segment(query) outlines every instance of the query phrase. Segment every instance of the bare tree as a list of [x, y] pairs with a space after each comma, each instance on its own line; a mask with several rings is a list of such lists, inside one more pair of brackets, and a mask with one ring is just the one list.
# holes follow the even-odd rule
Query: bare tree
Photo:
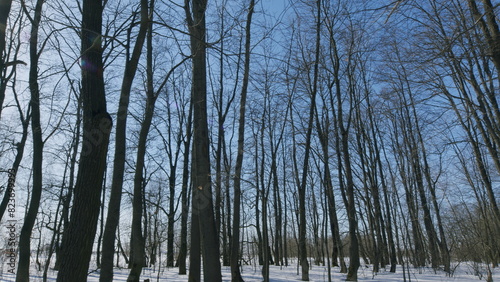
[[103, 74], [102, 47], [101, 47], [103, 2], [99, 0], [84, 0], [82, 6], [81, 54], [82, 72], [81, 92], [83, 104], [83, 140], [77, 179], [74, 191], [74, 201], [68, 226], [63, 235], [61, 251], [61, 265], [56, 281], [86, 281], [88, 268], [92, 253], [92, 248], [97, 227], [104, 172], [106, 168], [106, 158], [112, 122], [106, 108], [106, 103]]
[[[0, 73], [0, 77], [7, 77], [5, 78], [0, 78], [6, 82], [0, 82], [0, 84], [6, 83], [8, 77], [13, 78], [14, 83], [12, 89], [13, 94], [22, 129], [20, 141], [15, 143], [16, 154], [10, 169], [11, 174], [10, 176], [12, 183], [16, 183], [17, 176], [24, 153], [28, 134], [31, 117], [31, 107], [30, 103], [25, 111], [23, 108], [22, 102], [19, 97], [19, 94], [16, 90], [16, 65], [14, 65], [9, 75], [5, 75], [5, 71]], [[2, 200], [0, 204], [0, 220], [2, 219], [8, 206], [9, 202], [11, 199], [11, 193], [10, 189], [5, 189]], [[20, 45], [20, 41], [21, 29], [23, 25], [19, 24], [17, 34], [13, 34], [9, 37], [13, 44], [15, 42]], [[14, 57], [17, 57], [19, 52], [20, 46], [16, 47], [12, 46]], [[20, 12], [17, 20], [19, 23], [23, 21], [24, 12]], [[0, 23], [0, 28], [2, 27]]]
[[218, 235], [216, 229], [213, 206], [211, 181], [207, 113], [206, 58], [206, 27], [205, 13], [207, 6], [207, 0], [184, 0], [187, 23], [189, 28], [193, 67], [192, 78], [192, 85], [193, 123], [192, 183], [192, 211], [190, 267], [189, 281], [200, 281], [200, 275], [200, 241], [203, 241], [203, 249], [204, 277], [205, 281], [221, 281], [221, 267], [219, 257]]
[[30, 202], [23, 226], [21, 230], [19, 241], [19, 263], [16, 278], [17, 282], [29, 281], [29, 272], [31, 252], [31, 236], [40, 205], [42, 190], [42, 184], [43, 152], [44, 143], [42, 137], [42, 131], [40, 115], [40, 89], [38, 83], [39, 76], [38, 73], [40, 51], [38, 47], [38, 38], [39, 26], [41, 21], [43, 0], [36, 1], [33, 18], [31, 17], [25, 4], [23, 2], [23, 9], [30, 21], [31, 25], [30, 52], [30, 62], [29, 85], [31, 96], [30, 105], [32, 112], [32, 123], [31, 123], [33, 138], [33, 156], [32, 160], [33, 172], [33, 184]]
[[189, 113], [187, 119], [186, 137], [184, 141], [183, 166], [182, 179], [181, 202], [182, 207], [181, 214], [180, 246], [179, 251], [177, 262], [179, 269], [179, 274], [186, 274], [186, 269], [187, 245], [187, 228], [189, 208], [189, 188], [188, 190], [189, 182], [189, 155], [191, 142], [192, 132], [192, 103], [190, 103], [189, 109]]
[[[131, 56], [126, 58], [124, 74], [121, 90], [116, 123], [115, 150], [114, 154], [112, 182], [106, 222], [103, 238], [102, 260], [101, 265], [100, 281], [111, 281], [113, 276], [113, 257], [115, 250], [116, 231], [119, 221], [123, 181], [125, 168], [126, 146], [126, 129], [128, 108], [132, 84], [134, 79], [139, 62], [149, 24], [148, 0], [140, 0], [140, 23], [136, 41]], [[132, 22], [129, 31], [128, 42], [127, 46], [130, 46], [130, 33], [134, 24], [136, 23]], [[130, 51], [127, 50], [127, 56]]]
[[241, 276], [239, 263], [240, 235], [240, 229], [241, 187], [241, 182], [244, 148], [245, 130], [246, 106], [247, 92], [249, 80], [250, 64], [251, 25], [253, 13], [254, 12], [255, 0], [251, 0], [249, 5], [245, 31], [246, 32], [245, 43], [245, 55], [244, 66], [243, 83], [241, 92], [239, 116], [238, 131], [238, 143], [237, 156], [235, 168], [234, 185], [233, 222], [233, 229], [231, 247], [231, 274], [233, 282], [243, 281]]
[[[178, 63], [171, 68], [159, 85], [157, 89], [154, 88], [153, 53], [153, 22], [150, 20], [146, 41], [146, 92], [146, 101], [143, 118], [141, 125], [137, 147], [136, 161], [134, 175], [134, 186], [132, 224], [131, 245], [131, 256], [129, 264], [131, 269], [129, 274], [128, 281], [138, 281], [140, 278], [140, 274], [145, 263], [145, 236], [143, 233], [142, 225], [144, 204], [144, 190], [147, 182], [144, 174], [146, 169], [145, 160], [147, 150], [146, 146], [155, 111], [155, 105], [158, 97], [164, 90], [166, 84], [176, 69], [183, 64], [190, 57], [185, 57]], [[155, 5], [150, 6], [150, 14], [152, 14]], [[147, 227], [147, 222], [143, 224]], [[171, 176], [176, 176], [171, 173]]]

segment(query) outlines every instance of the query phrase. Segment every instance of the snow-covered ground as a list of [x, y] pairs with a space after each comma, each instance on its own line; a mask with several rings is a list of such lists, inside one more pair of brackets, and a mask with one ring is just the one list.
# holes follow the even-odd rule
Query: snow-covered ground
[[[485, 281], [486, 268], [477, 265], [472, 263], [462, 263], [456, 267], [453, 275], [449, 277], [443, 272], [434, 272], [431, 268], [410, 269], [406, 274], [406, 281], [416, 281], [420, 282], [439, 281], [481, 281], [480, 277], [473, 274], [485, 275], [481, 277]], [[402, 267], [398, 267], [396, 274], [383, 270], [375, 275], [372, 272], [370, 267], [363, 266], [359, 268], [358, 277], [359, 281], [385, 282], [388, 281], [404, 281]], [[187, 275], [177, 275], [177, 268], [164, 269], [159, 272], [145, 267], [141, 281], [149, 278], [151, 282], [156, 281], [187, 281]], [[297, 265], [287, 267], [271, 266], [270, 271], [270, 281], [276, 282], [295, 281], [300, 281], [301, 276], [297, 274]], [[250, 266], [244, 266], [242, 275], [245, 281], [252, 282], [262, 280], [260, 267]], [[312, 266], [310, 273], [310, 281], [328, 281], [327, 267], [319, 266]], [[128, 269], [115, 269], [114, 281], [126, 281], [128, 273]], [[339, 268], [332, 268], [332, 281], [341, 281], [345, 280], [345, 274], [339, 273]], [[15, 276], [0, 269], [0, 281], [15, 281]], [[38, 273], [34, 268], [31, 270], [32, 278], [30, 281], [42, 281], [42, 273]], [[223, 281], [230, 281], [230, 267], [223, 267]], [[89, 275], [88, 280], [90, 282], [98, 281], [99, 275], [98, 271]], [[493, 281], [500, 281], [500, 270], [493, 268]], [[49, 275], [48, 281], [55, 281], [56, 273], [52, 271]]]

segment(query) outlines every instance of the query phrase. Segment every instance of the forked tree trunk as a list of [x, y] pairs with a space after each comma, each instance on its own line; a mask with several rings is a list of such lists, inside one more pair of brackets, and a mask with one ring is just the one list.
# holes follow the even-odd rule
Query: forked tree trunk
[[[143, 174], [145, 165], [146, 147], [148, 137], [155, 109], [155, 105], [160, 89], [156, 94], [153, 85], [153, 52], [152, 41], [153, 31], [152, 22], [148, 22], [149, 27], [147, 31], [146, 71], [147, 75], [146, 90], [146, 102], [144, 116], [139, 134], [139, 139], [137, 147], [136, 164], [134, 178], [134, 191], [132, 207], [132, 231], [130, 244], [131, 250], [130, 260], [129, 264], [131, 269], [127, 281], [132, 282], [138, 282], [143, 268], [146, 264], [145, 251], [145, 236], [142, 229], [142, 223], [144, 212], [144, 178]], [[166, 76], [167, 80], [169, 75]], [[152, 5], [151, 12], [153, 7]]]
[[189, 281], [196, 281], [200, 279], [198, 274], [199, 270], [198, 262], [200, 255], [194, 247], [199, 244], [198, 235], [201, 235], [203, 258], [204, 281], [221, 281], [221, 267], [219, 255], [218, 234], [217, 234], [214, 214], [210, 170], [209, 142], [208, 133], [207, 107], [206, 62], [206, 34], [205, 13], [207, 6], [207, 0], [192, 0], [190, 9], [189, 1], [185, 0], [185, 7], [187, 23], [189, 28], [193, 67], [192, 72], [192, 87], [191, 91], [194, 117], [193, 122], [192, 184], [193, 186], [192, 213], [191, 254], [190, 259], [191, 263], [190, 271], [194, 271], [196, 275], [189, 276]]

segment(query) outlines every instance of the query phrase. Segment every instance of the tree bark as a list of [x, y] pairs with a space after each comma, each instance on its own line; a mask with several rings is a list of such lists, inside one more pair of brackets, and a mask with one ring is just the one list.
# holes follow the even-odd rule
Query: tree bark
[[[187, 23], [189, 27], [193, 66], [192, 71], [192, 99], [194, 116], [193, 119], [193, 128], [192, 181], [193, 188], [192, 211], [192, 218], [193, 218], [191, 246], [199, 242], [194, 242], [197, 238], [195, 224], [199, 224], [201, 239], [202, 243], [204, 278], [205, 281], [221, 281], [221, 268], [219, 255], [218, 236], [216, 229], [214, 214], [210, 170], [209, 146], [207, 112], [206, 59], [206, 34], [205, 13], [207, 5], [207, 0], [191, 0], [192, 6], [190, 10], [189, 5], [189, 1], [185, 0], [185, 7]], [[191, 252], [190, 261], [195, 262], [199, 257], [199, 253]], [[196, 217], [199, 218], [198, 222], [194, 222]], [[190, 281], [197, 281], [192, 279], [190, 274]]]
[[311, 91], [311, 96], [310, 109], [307, 127], [305, 145], [304, 161], [300, 186], [298, 191], [299, 203], [299, 238], [300, 262], [302, 269], [302, 281], [309, 281], [309, 266], [307, 254], [307, 243], [306, 239], [307, 235], [306, 216], [306, 204], [305, 206], [306, 196], [307, 178], [309, 163], [309, 157], [311, 149], [311, 139], [314, 120], [315, 115], [317, 87], [319, 74], [320, 41], [321, 13], [321, 0], [317, 0], [317, 14], [315, 52], [314, 71], [314, 79]]
[[[17, 173], [24, 154], [24, 150], [26, 142], [28, 135], [28, 130], [30, 123], [31, 117], [30, 110], [29, 108], [26, 116], [22, 114], [22, 111], [20, 111], [20, 117], [22, 125], [22, 134], [21, 139], [16, 145], [16, 155], [13, 163], [10, 170], [9, 181], [14, 186], [17, 178]], [[0, 204], [0, 222], [3, 217], [8, 206], [9, 202], [11, 199], [11, 189], [6, 188], [2, 200]]]
[[233, 230], [231, 244], [231, 257], [230, 261], [231, 269], [231, 281], [235, 282], [244, 281], [241, 275], [240, 270], [239, 259], [240, 255], [239, 251], [240, 247], [240, 228], [241, 188], [241, 180], [244, 150], [245, 128], [246, 102], [248, 85], [249, 81], [250, 61], [251, 27], [252, 16], [254, 11], [255, 0], [251, 0], [249, 6], [249, 10], [246, 23], [245, 54], [243, 82], [241, 93], [239, 114], [238, 135], [238, 142], [237, 157], [235, 166], [234, 187], [233, 222]]
[[79, 143], [80, 145], [81, 138], [82, 110], [82, 102], [81, 95], [77, 95], [77, 108], [75, 130], [73, 134], [73, 138], [71, 148], [72, 152], [71, 153], [70, 167], [68, 188], [66, 193], [63, 198], [61, 216], [61, 222], [58, 227], [57, 234], [57, 241], [55, 249], [56, 253], [56, 260], [54, 264], [54, 270], [59, 270], [61, 263], [61, 249], [60, 244], [61, 238], [61, 230], [65, 230], [69, 223], [69, 219], [70, 205], [72, 201], [74, 189], [75, 181], [75, 173], [77, 162]]
[[[33, 19], [29, 14], [27, 7], [23, 3], [23, 8], [31, 22], [31, 36], [29, 44], [30, 61], [29, 82], [29, 87], [31, 95], [30, 105], [32, 113], [32, 120], [31, 124], [33, 137], [33, 155], [32, 159], [33, 183], [30, 202], [20, 234], [19, 241], [19, 260], [16, 278], [16, 282], [25, 282], [29, 281], [29, 273], [31, 250], [31, 236], [38, 212], [40, 204], [42, 191], [43, 157], [43, 151], [44, 143], [42, 139], [42, 133], [40, 111], [40, 91], [38, 81], [39, 54], [38, 49], [38, 34], [42, 11], [43, 1], [37, 0], [35, 7]], [[4, 52], [1, 48], [0, 52]]]
[[188, 118], [187, 123], [186, 135], [186, 139], [184, 145], [184, 157], [183, 170], [182, 183], [181, 200], [182, 204], [181, 219], [180, 244], [179, 253], [177, 261], [179, 269], [179, 274], [183, 275], [186, 274], [187, 241], [187, 225], [189, 209], [188, 191], [189, 179], [189, 157], [190, 147], [192, 132], [192, 104], [190, 103]]
[[82, 83], [81, 93], [83, 101], [83, 141], [75, 190], [74, 200], [69, 225], [63, 236], [61, 254], [61, 267], [58, 273], [57, 281], [61, 282], [65, 281], [78, 282], [87, 280], [87, 273], [92, 253], [92, 248], [96, 232], [104, 172], [106, 168], [106, 157], [112, 123], [110, 115], [107, 113], [103, 74], [103, 67], [101, 41], [102, 19], [102, 0], [83, 0], [82, 23], [81, 37]]
[[131, 59], [127, 58], [121, 90], [116, 123], [115, 144], [115, 148], [113, 166], [113, 172], [110, 196], [103, 238], [103, 243], [101, 263], [100, 282], [112, 281], [113, 277], [113, 256], [115, 251], [116, 231], [119, 222], [125, 164], [126, 152], [126, 127], [128, 112], [128, 108], [132, 84], [134, 79], [143, 47], [148, 27], [148, 0], [141, 0], [141, 17], [139, 30], [132, 54]]
[[174, 267], [174, 239], [175, 207], [174, 201], [175, 199], [175, 191], [176, 169], [177, 169], [176, 165], [170, 165], [169, 186], [169, 209], [167, 227], [167, 267]]
[[12, 0], [0, 0], [0, 118], [3, 108], [3, 103], [5, 99], [5, 93], [7, 86], [7, 77], [5, 77], [6, 59], [4, 56], [4, 52], [6, 47], [6, 31], [7, 23], [12, 4]]
[[[134, 178], [134, 191], [132, 207], [133, 207], [132, 216], [132, 230], [130, 248], [131, 246], [131, 253], [129, 265], [131, 269], [127, 281], [132, 282], [138, 282], [143, 268], [146, 264], [145, 255], [145, 235], [142, 228], [144, 202], [144, 178], [143, 174], [145, 166], [146, 146], [149, 132], [154, 114], [156, 101], [161, 88], [155, 92], [153, 78], [153, 56], [152, 37], [153, 31], [152, 22], [149, 22], [147, 32], [146, 84], [146, 104], [144, 110], [144, 118], [141, 124], [141, 128], [139, 134], [139, 139], [137, 147], [136, 164]], [[167, 75], [164, 81], [168, 79], [172, 71], [170, 71]], [[150, 7], [152, 12], [154, 6]]]

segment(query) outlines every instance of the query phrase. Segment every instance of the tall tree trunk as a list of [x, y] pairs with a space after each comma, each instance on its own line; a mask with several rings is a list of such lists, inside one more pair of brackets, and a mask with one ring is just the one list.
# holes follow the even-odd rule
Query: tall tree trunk
[[187, 241], [187, 225], [189, 209], [188, 191], [189, 179], [189, 157], [190, 147], [192, 132], [192, 103], [190, 103], [188, 118], [187, 122], [186, 137], [184, 144], [184, 156], [182, 182], [181, 200], [182, 204], [181, 219], [180, 244], [179, 253], [177, 261], [179, 269], [179, 274], [183, 275], [186, 274]]
[[240, 251], [240, 230], [241, 188], [241, 182], [243, 159], [244, 150], [245, 128], [246, 103], [249, 78], [250, 64], [251, 24], [253, 12], [254, 12], [255, 0], [251, 0], [249, 6], [246, 25], [245, 52], [243, 83], [241, 92], [238, 131], [238, 142], [237, 157], [235, 166], [234, 187], [233, 222], [233, 228], [231, 244], [231, 258], [230, 262], [231, 268], [231, 281], [235, 282], [244, 281], [241, 276], [239, 263]]
[[[269, 192], [269, 187], [266, 187], [265, 180], [265, 158], [264, 133], [266, 125], [265, 120], [263, 120], [260, 129], [259, 127], [260, 140], [255, 142], [260, 142], [260, 147], [256, 145], [256, 152], [258, 152], [258, 147], [261, 151], [260, 152], [261, 156], [260, 165], [258, 162], [258, 154], [256, 154], [256, 160], [255, 167], [257, 172], [257, 183], [258, 181], [257, 189], [259, 189], [257, 195], [261, 194], [260, 195], [261, 199], [261, 206], [262, 216], [256, 220], [261, 221], [262, 238], [259, 245], [262, 256], [262, 274], [264, 282], [269, 282], [269, 263], [270, 257], [268, 245], [269, 244], [268, 235], [268, 223], [267, 219], [268, 215], [267, 210], [267, 203]], [[264, 101], [264, 117], [266, 116], [267, 108], [266, 104], [268, 103], [267, 94]], [[257, 212], [257, 217], [259, 214]]]
[[[264, 190], [262, 192], [262, 230], [263, 228], [262, 235], [262, 242], [263, 264], [262, 273], [264, 282], [269, 282], [270, 270], [270, 261], [272, 258], [270, 252], [269, 243], [268, 226], [267, 217], [268, 219], [267, 205], [268, 197], [267, 197], [269, 190], [264, 188], [266, 186], [262, 186]], [[260, 177], [264, 177], [263, 173]]]
[[359, 256], [359, 247], [357, 235], [357, 229], [356, 208], [353, 178], [348, 145], [348, 134], [346, 130], [342, 124], [340, 127], [341, 133], [341, 137], [342, 153], [344, 157], [344, 167], [346, 176], [346, 185], [345, 189], [347, 197], [347, 211], [349, 226], [349, 237], [350, 241], [349, 252], [350, 262], [347, 275], [346, 281], [357, 281], [357, 272], [360, 265]]
[[275, 265], [279, 265], [282, 260], [282, 252], [280, 248], [281, 244], [281, 233], [282, 229], [281, 222], [282, 219], [281, 214], [282, 206], [281, 206], [279, 186], [277, 166], [277, 151], [280, 145], [274, 146], [271, 139], [271, 170], [273, 193], [273, 200], [275, 223], [274, 249], [275, 259]]
[[102, 240], [104, 229], [104, 209], [105, 211], [104, 205], [106, 198], [106, 188], [105, 186], [107, 175], [105, 171], [104, 178], [103, 183], [104, 183], [103, 187], [101, 204], [100, 209], [100, 214], [99, 219], [100, 217], [99, 226], [99, 234], [97, 238], [96, 257], [96, 266], [99, 270], [101, 267], [101, 256]]
[[133, 210], [132, 215], [132, 230], [130, 248], [131, 246], [131, 255], [129, 264], [131, 269], [127, 281], [131, 282], [135, 282], [139, 281], [140, 275], [145, 264], [145, 240], [142, 228], [143, 214], [143, 202], [144, 178], [143, 173], [145, 161], [147, 137], [152, 120], [154, 109], [153, 111], [155, 98], [148, 95], [146, 106], [146, 111], [144, 120], [142, 121], [141, 128], [139, 135], [138, 149], [136, 159], [136, 165], [134, 179], [134, 192], [132, 206]]
[[309, 266], [307, 254], [307, 243], [306, 238], [307, 234], [306, 217], [306, 206], [305, 204], [306, 198], [307, 176], [309, 168], [309, 157], [311, 149], [311, 139], [314, 120], [315, 115], [317, 87], [319, 74], [320, 43], [321, 11], [321, 0], [317, 0], [317, 8], [316, 40], [314, 67], [314, 79], [311, 91], [311, 96], [310, 109], [307, 127], [305, 145], [304, 161], [302, 173], [302, 177], [298, 193], [299, 203], [299, 238], [300, 262], [302, 269], [302, 281], [309, 281]]
[[131, 89], [141, 55], [148, 27], [148, 0], [141, 0], [141, 20], [137, 37], [131, 57], [127, 59], [122, 83], [116, 123], [115, 148], [113, 166], [113, 171], [110, 196], [103, 238], [103, 243], [101, 263], [100, 282], [112, 281], [113, 277], [113, 257], [115, 250], [116, 230], [119, 223], [123, 184], [125, 162], [126, 156], [126, 127]]
[[[259, 164], [258, 155], [259, 157], [259, 146], [255, 146], [255, 161], [254, 165], [255, 169], [255, 179], [257, 179], [256, 183], [255, 204], [255, 218], [256, 222], [257, 244], [258, 265], [264, 265], [263, 254], [263, 243], [261, 227], [261, 210], [259, 206], [259, 201], [262, 197], [261, 196], [261, 187], [259, 179], [260, 179]], [[257, 137], [254, 142], [258, 143]], [[253, 136], [256, 136], [255, 132]]]
[[176, 169], [177, 169], [176, 165], [170, 165], [169, 186], [169, 209], [167, 227], [167, 267], [174, 267], [174, 234], [175, 212], [175, 190], [176, 182], [175, 184], [176, 176]]
[[[288, 257], [288, 212], [287, 189], [286, 189], [288, 181], [286, 177], [287, 173], [285, 167], [287, 166], [286, 162], [283, 162], [283, 191], [284, 197], [283, 201], [284, 203], [283, 207], [284, 211], [284, 219], [282, 232], [283, 234], [283, 241], [282, 239], [283, 249], [284, 265], [288, 267], [289, 266]], [[283, 143], [283, 150], [284, 152], [284, 147], [285, 145]]]
[[83, 104], [83, 141], [75, 190], [74, 200], [69, 225], [63, 236], [61, 252], [61, 266], [56, 280], [60, 282], [66, 281], [78, 282], [87, 280], [87, 273], [92, 253], [92, 248], [96, 232], [104, 172], [106, 168], [106, 158], [112, 122], [111, 118], [107, 111], [104, 84], [101, 39], [103, 2], [99, 0], [84, 0], [82, 6], [81, 54], [82, 66], [82, 73], [81, 92]]
[[[325, 121], [323, 126], [321, 122], [317, 110], [316, 113], [316, 126], [322, 151], [322, 160], [324, 168], [323, 175], [323, 184], [329, 207], [327, 210], [329, 216], [329, 220], [333, 246], [332, 247], [332, 266], [341, 266], [341, 273], [347, 272], [344, 258], [337, 213], [336, 208], [335, 195], [334, 193], [329, 161], [329, 139], [328, 132], [330, 132], [330, 118], [328, 112], [325, 113]], [[330, 97], [332, 97], [332, 93], [330, 93]], [[332, 102], [331, 106], [333, 106]]]
[[[396, 248], [394, 240], [393, 232], [391, 211], [390, 206], [388, 194], [388, 186], [385, 179], [385, 175], [383, 171], [382, 159], [378, 143], [377, 138], [375, 138], [374, 147], [380, 176], [384, 202], [386, 223], [386, 229], [388, 244], [390, 265], [391, 263], [390, 272], [396, 272], [397, 261], [396, 252]], [[373, 121], [372, 115], [370, 115], [370, 123], [373, 136], [381, 136], [377, 125]], [[382, 143], [381, 145], [382, 149], [385, 145]], [[381, 142], [384, 140], [380, 137]]]
[[[335, 117], [335, 121], [337, 126], [336, 135], [336, 144], [338, 155], [338, 167], [340, 183], [340, 188], [347, 211], [349, 229], [348, 234], [350, 242], [349, 249], [349, 266], [346, 281], [357, 281], [357, 274], [360, 264], [359, 244], [357, 234], [357, 226], [355, 192], [349, 145], [349, 137], [350, 119], [352, 114], [351, 109], [346, 114], [343, 108], [342, 101], [339, 66], [337, 65], [334, 70], [335, 87], [335, 91], [338, 109]], [[333, 42], [335, 61], [340, 62], [336, 48], [335, 41], [331, 38]], [[347, 126], [344, 122], [344, 114], [348, 115]], [[351, 88], [349, 95], [354, 95]], [[344, 172], [345, 170], [345, 182], [343, 179]], [[349, 79], [353, 79], [351, 72]], [[348, 69], [353, 68], [349, 64]], [[351, 62], [351, 58], [348, 58], [349, 62]], [[351, 85], [354, 82], [350, 81]]]
[[[204, 281], [221, 281], [221, 268], [219, 254], [218, 236], [216, 229], [213, 206], [212, 192], [210, 170], [209, 142], [208, 133], [207, 108], [206, 63], [206, 34], [205, 13], [207, 5], [207, 0], [191, 0], [192, 5], [190, 9], [188, 0], [185, 0], [186, 17], [190, 33], [191, 46], [193, 66], [192, 71], [192, 99], [194, 115], [193, 124], [193, 134], [192, 177], [193, 181], [192, 218], [197, 217], [200, 219], [192, 224], [199, 224], [199, 230], [201, 237], [203, 249], [203, 259]], [[194, 241], [199, 236], [193, 235], [196, 230], [192, 225], [192, 248]], [[191, 252], [190, 260], [196, 260], [199, 256], [199, 252], [198, 254]]]
[[[223, 111], [224, 77], [224, 51], [220, 52], [219, 65], [219, 71], [220, 75], [219, 80], [219, 86], [217, 107], [217, 119], [218, 123], [217, 134], [217, 141], [215, 153], [215, 204], [214, 202], [216, 227], [217, 233], [220, 234], [223, 219], [221, 214], [222, 196], [222, 145], [224, 141], [225, 130], [224, 129], [224, 124], [225, 116]], [[229, 258], [226, 246], [225, 245], [227, 240], [226, 231], [225, 229], [223, 232], [223, 266], [229, 266]], [[224, 50], [224, 40], [223, 36], [225, 25], [225, 19], [222, 11], [221, 16], [220, 36], [221, 40], [219, 49]]]
[[[31, 197], [29, 205], [21, 231], [19, 239], [19, 260], [16, 279], [17, 282], [29, 281], [29, 273], [31, 250], [31, 236], [38, 212], [41, 199], [42, 189], [42, 185], [43, 151], [44, 143], [42, 139], [42, 133], [40, 113], [40, 92], [38, 82], [38, 64], [40, 55], [38, 51], [38, 34], [42, 11], [43, 1], [37, 0], [35, 7], [33, 19], [29, 14], [27, 8], [23, 2], [23, 7], [31, 23], [31, 35], [29, 47], [30, 57], [29, 86], [31, 96], [30, 105], [32, 112], [32, 117], [33, 151], [32, 163], [33, 175], [33, 181]], [[4, 52], [2, 48], [0, 52]]]
[[[154, 114], [156, 101], [161, 88], [155, 93], [153, 78], [153, 54], [152, 39], [153, 33], [152, 22], [148, 22], [149, 26], [147, 30], [146, 74], [147, 78], [146, 93], [146, 101], [144, 117], [141, 126], [137, 148], [136, 164], [134, 178], [134, 191], [132, 207], [133, 209], [132, 215], [131, 254], [129, 263], [131, 270], [127, 279], [130, 282], [138, 282], [143, 268], [146, 264], [145, 257], [145, 236], [142, 229], [142, 222], [144, 213], [144, 178], [143, 173], [145, 165], [146, 148], [147, 140]], [[171, 73], [170, 71], [164, 81], [166, 81]], [[152, 10], [154, 6], [151, 6], [151, 12]]]
[[[189, 269], [188, 282], [197, 282], [201, 281], [201, 259], [200, 255], [201, 251], [201, 238], [199, 218], [199, 214], [196, 212], [191, 212], [191, 235], [189, 265]], [[194, 196], [195, 192], [192, 191], [193, 195], [192, 204], [192, 209], [194, 208], [195, 200]]]
[[72, 150], [71, 154], [70, 167], [68, 188], [66, 193], [63, 198], [61, 216], [61, 222], [58, 227], [56, 245], [55, 249], [56, 253], [56, 260], [54, 264], [54, 270], [59, 270], [61, 263], [61, 234], [61, 230], [65, 230], [69, 223], [69, 218], [70, 206], [72, 199], [74, 190], [75, 180], [75, 172], [77, 163], [78, 151], [79, 145], [80, 145], [82, 117], [82, 102], [81, 95], [77, 95], [77, 108], [75, 130], [73, 134], [71, 149]]

